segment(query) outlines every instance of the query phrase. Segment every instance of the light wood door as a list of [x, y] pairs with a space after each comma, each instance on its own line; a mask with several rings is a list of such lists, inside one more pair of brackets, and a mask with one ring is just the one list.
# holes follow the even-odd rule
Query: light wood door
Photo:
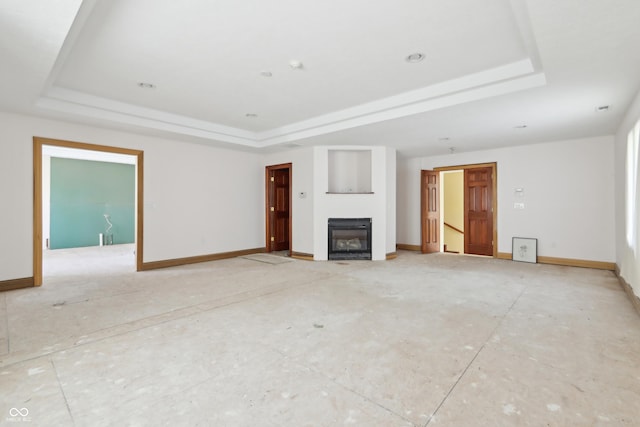
[[439, 190], [439, 172], [428, 170], [421, 170], [421, 249], [422, 253], [432, 253], [440, 251], [440, 231]]
[[290, 165], [267, 167], [267, 242], [266, 246], [268, 251], [273, 251], [290, 250], [291, 236], [291, 171]]
[[477, 168], [465, 169], [464, 174], [465, 196], [465, 253], [470, 254], [493, 256], [493, 215], [493, 168], [489, 167], [481, 167]]

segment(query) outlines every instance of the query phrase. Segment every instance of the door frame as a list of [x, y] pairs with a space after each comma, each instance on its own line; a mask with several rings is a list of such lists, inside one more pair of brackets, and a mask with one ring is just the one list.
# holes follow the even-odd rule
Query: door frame
[[136, 253], [136, 271], [143, 271], [143, 218], [144, 182], [143, 151], [139, 150], [100, 145], [39, 137], [33, 137], [33, 256], [33, 268], [34, 286], [42, 286], [42, 270], [43, 247], [42, 240], [42, 154], [43, 145], [121, 154], [136, 156], [136, 206], [135, 221], [136, 237], [135, 241]]
[[[439, 167], [432, 168], [432, 170], [437, 172], [457, 170], [461, 170], [479, 168], [484, 168], [489, 167], [492, 171], [492, 189], [493, 193], [492, 208], [493, 232], [493, 258], [498, 258], [498, 238], [497, 215], [498, 210], [497, 207], [497, 182], [498, 178], [497, 173], [497, 162], [492, 162], [488, 163], [482, 163]], [[421, 210], [421, 220], [424, 213]], [[439, 215], [443, 215], [441, 211]], [[441, 225], [442, 223], [442, 217], [441, 219]]]
[[265, 167], [265, 246], [266, 252], [272, 252], [270, 242], [271, 232], [270, 209], [271, 192], [270, 179], [270, 173], [275, 170], [288, 169], [289, 195], [288, 200], [289, 204], [288, 209], [289, 214], [288, 223], [289, 249], [288, 247], [289, 255], [292, 253], [292, 163], [283, 163], [285, 164], [270, 165]]

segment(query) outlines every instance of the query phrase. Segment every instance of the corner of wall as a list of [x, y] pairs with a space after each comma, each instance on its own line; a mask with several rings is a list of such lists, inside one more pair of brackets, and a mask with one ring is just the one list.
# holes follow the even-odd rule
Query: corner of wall
[[[627, 136], [640, 119], [640, 92], [638, 92], [626, 113], [624, 119], [616, 132], [615, 141], [615, 184], [616, 192], [615, 196], [616, 246], [616, 263], [618, 275], [628, 292], [631, 292], [630, 297], [635, 296], [632, 301], [637, 300], [640, 295], [640, 246], [640, 226], [636, 231], [636, 248], [631, 248], [627, 241], [627, 221], [628, 203], [633, 203], [631, 211], [636, 213], [635, 223], [640, 223], [640, 191], [636, 191], [635, 200], [627, 200], [626, 192], [627, 151]], [[635, 176], [636, 188], [640, 189], [640, 173]]]

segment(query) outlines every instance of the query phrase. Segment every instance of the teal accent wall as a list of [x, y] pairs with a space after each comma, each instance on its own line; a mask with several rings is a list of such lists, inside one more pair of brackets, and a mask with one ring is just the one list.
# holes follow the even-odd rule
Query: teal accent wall
[[113, 244], [133, 243], [135, 230], [135, 165], [82, 160], [57, 158], [51, 157], [50, 248], [54, 249], [93, 246], [99, 245], [99, 233], [104, 233], [108, 225], [103, 214], [109, 214], [112, 224]]

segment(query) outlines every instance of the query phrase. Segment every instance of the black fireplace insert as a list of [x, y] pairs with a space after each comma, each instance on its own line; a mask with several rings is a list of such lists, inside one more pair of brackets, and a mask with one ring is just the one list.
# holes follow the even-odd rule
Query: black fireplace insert
[[371, 243], [371, 229], [372, 223], [371, 218], [329, 218], [328, 223], [328, 260], [372, 260]]

